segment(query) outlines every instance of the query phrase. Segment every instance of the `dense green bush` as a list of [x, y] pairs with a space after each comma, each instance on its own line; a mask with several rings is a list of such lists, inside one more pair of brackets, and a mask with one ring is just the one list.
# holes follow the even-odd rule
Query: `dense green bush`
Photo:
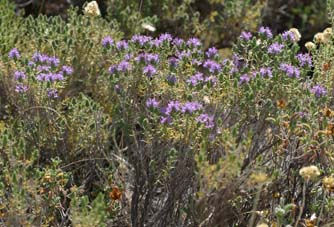
[[[124, 27], [112, 20], [108, 22], [93, 13], [80, 14], [72, 8], [67, 22], [60, 18], [43, 16], [23, 18], [14, 14], [14, 7], [6, 0], [0, 2], [0, 8], [4, 12], [0, 17], [0, 29], [7, 35], [1, 36], [0, 75], [0, 223], [8, 226], [254, 226], [264, 222], [272, 226], [303, 225], [330, 226], [334, 219], [332, 211], [334, 203], [332, 195], [334, 189], [333, 166], [333, 149], [334, 122], [332, 63], [333, 45], [332, 29], [327, 29], [307, 53], [301, 53], [298, 43], [301, 37], [296, 28], [274, 36], [269, 28], [262, 27], [255, 32], [242, 32], [233, 48], [232, 58], [223, 58], [215, 47], [208, 48], [197, 38], [181, 39], [165, 33], [155, 37], [136, 35], [124, 40], [122, 30], [126, 35], [138, 28], [133, 23], [154, 22], [138, 17]], [[251, 1], [229, 1], [232, 12], [245, 12], [237, 4], [251, 4]], [[328, 1], [331, 19], [333, 8], [332, 1]], [[193, 2], [184, 1], [181, 5], [186, 8]], [[120, 1], [116, 6], [125, 7]]]

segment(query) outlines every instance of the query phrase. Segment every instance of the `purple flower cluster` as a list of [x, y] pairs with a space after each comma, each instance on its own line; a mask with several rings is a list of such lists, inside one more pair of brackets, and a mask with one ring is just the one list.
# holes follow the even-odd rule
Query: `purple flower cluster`
[[165, 115], [169, 115], [173, 112], [177, 112], [181, 109], [181, 105], [179, 101], [177, 101], [171, 100], [173, 101], [169, 101], [169, 103], [168, 103], [166, 108], [162, 109], [162, 111]]
[[264, 67], [260, 68], [259, 72], [262, 77], [267, 77], [271, 78], [273, 77], [272, 73], [272, 69], [269, 67]]
[[148, 65], [143, 68], [143, 72], [146, 76], [150, 78], [156, 74], [157, 72], [157, 71], [155, 67], [151, 65]]
[[158, 108], [159, 106], [159, 102], [154, 98], [150, 98], [148, 99], [147, 99], [146, 103], [146, 107], [149, 108]]
[[237, 55], [235, 53], [232, 58], [233, 68], [232, 66], [231, 73], [233, 73], [237, 72], [241, 69], [247, 66], [247, 62], [243, 59]]
[[131, 42], [137, 44], [142, 47], [146, 44], [152, 40], [152, 37], [143, 35], [134, 35], [133, 37], [132, 35]]
[[259, 33], [263, 35], [267, 38], [269, 39], [273, 38], [273, 35], [270, 28], [268, 27], [260, 27], [259, 32]]
[[116, 42], [116, 46], [117, 50], [127, 50], [129, 47], [128, 42], [126, 40], [123, 40]]
[[207, 114], [200, 114], [202, 115], [198, 116], [196, 120], [197, 120], [197, 122], [204, 124], [206, 128], [210, 128], [209, 129], [214, 127], [214, 116], [211, 116]]
[[175, 68], [178, 66], [180, 60], [178, 58], [174, 57], [170, 57], [168, 60], [170, 67]]
[[280, 44], [276, 42], [272, 44], [268, 47], [268, 53], [271, 54], [276, 54], [281, 53], [283, 48], [284, 48], [284, 45], [282, 44]]
[[305, 66], [312, 67], [312, 59], [311, 55], [307, 54], [309, 53], [305, 54], [300, 53], [300, 55], [299, 53], [296, 57], [299, 62], [299, 64], [301, 67]]
[[296, 38], [293, 32], [289, 31], [285, 31], [282, 35], [283, 40], [288, 41], [294, 42], [296, 39]]
[[106, 36], [106, 37], [102, 39], [102, 46], [106, 48], [111, 47], [114, 43], [114, 41], [110, 36]]
[[32, 57], [33, 62], [36, 63], [45, 64], [56, 67], [59, 65], [60, 61], [57, 57], [54, 57], [39, 53], [40, 52], [36, 52]]
[[190, 114], [196, 111], [201, 110], [203, 106], [200, 103], [196, 102], [186, 102], [183, 106], [182, 104], [181, 111], [183, 113], [188, 113]]
[[251, 78], [250, 78], [248, 74], [242, 74], [244, 75], [240, 76], [239, 83], [239, 85], [245, 84], [249, 82]]
[[72, 75], [74, 70], [73, 69], [72, 67], [65, 65], [63, 66], [62, 67], [62, 72], [66, 75]]
[[20, 93], [25, 93], [28, 89], [29, 88], [25, 85], [21, 84], [17, 84], [15, 87], [15, 92]]
[[117, 72], [121, 73], [122, 72], [127, 72], [131, 70], [131, 65], [128, 61], [124, 60], [119, 63], [120, 64], [113, 65], [109, 67], [109, 73], [112, 74], [116, 73]]
[[58, 98], [59, 96], [58, 95], [58, 91], [55, 89], [51, 88], [47, 90], [47, 94], [49, 98]]
[[187, 82], [188, 83], [193, 86], [197, 86], [200, 83], [204, 81], [204, 77], [202, 73], [197, 73], [195, 74], [188, 79]]
[[209, 70], [210, 73], [217, 73], [221, 72], [222, 68], [220, 64], [215, 61], [208, 59], [210, 60], [206, 60], [203, 64], [203, 67]]
[[252, 34], [249, 32], [247, 32], [243, 31], [240, 36], [239, 38], [245, 41], [249, 41], [252, 37]]
[[314, 86], [310, 89], [311, 93], [313, 93], [317, 98], [318, 96], [318, 98], [326, 95], [327, 93], [326, 89], [322, 86], [320, 85], [316, 85]]
[[48, 73], [41, 73], [36, 76], [36, 79], [39, 81], [51, 82], [60, 81], [64, 80], [63, 74], [61, 73], [54, 73], [50, 72]]
[[14, 79], [17, 80], [21, 80], [26, 79], [26, 76], [24, 72], [20, 71], [15, 71], [14, 74]]
[[290, 77], [293, 78], [293, 77], [298, 78], [300, 77], [300, 70], [296, 67], [290, 64], [284, 63], [283, 62], [280, 66], [280, 70], [281, 70], [287, 74], [289, 78]]
[[20, 58], [20, 54], [17, 48], [12, 48], [14, 49], [11, 49], [8, 55], [8, 57], [12, 59], [16, 59]]
[[168, 33], [163, 33], [165, 34], [161, 34], [159, 37], [159, 40], [162, 42], [171, 42], [173, 39], [172, 35]]
[[196, 48], [200, 47], [202, 44], [200, 40], [196, 38], [190, 38], [187, 42], [187, 44], [189, 47]]
[[177, 47], [181, 47], [185, 42], [183, 39], [179, 38], [174, 38], [174, 41], [173, 39], [172, 44], [176, 46]]
[[218, 50], [214, 47], [209, 48], [206, 52], [207, 53], [205, 53], [208, 58], [212, 58], [218, 55]]
[[135, 59], [136, 61], [148, 64], [157, 64], [159, 61], [159, 56], [158, 54], [146, 53], [140, 53]]

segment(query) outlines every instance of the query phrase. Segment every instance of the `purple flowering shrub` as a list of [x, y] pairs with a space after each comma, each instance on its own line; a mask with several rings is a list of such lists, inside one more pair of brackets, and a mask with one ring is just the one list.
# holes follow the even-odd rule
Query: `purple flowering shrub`
[[[68, 23], [55, 19], [39, 18], [40, 33], [30, 29], [35, 19], [27, 19], [22, 27], [31, 43], [24, 45], [26, 40], [1, 48], [0, 63], [0, 193], [0, 222], [8, 226], [32, 225], [59, 226], [75, 225], [102, 226], [252, 226], [262, 222], [289, 225], [301, 224], [315, 213], [319, 219], [318, 227], [331, 222], [331, 195], [334, 188], [330, 178], [334, 129], [332, 96], [333, 82], [330, 58], [332, 49], [331, 41], [307, 53], [300, 51], [295, 33], [289, 31], [276, 35], [267, 27], [260, 27], [257, 32], [242, 32], [234, 47], [231, 58], [224, 59], [216, 47], [205, 48], [204, 41], [194, 37], [183, 39], [165, 33], [155, 37], [137, 34], [128, 39], [122, 39], [120, 33], [108, 30], [101, 18], [92, 18], [73, 14]], [[301, 168], [314, 165], [310, 174]]]

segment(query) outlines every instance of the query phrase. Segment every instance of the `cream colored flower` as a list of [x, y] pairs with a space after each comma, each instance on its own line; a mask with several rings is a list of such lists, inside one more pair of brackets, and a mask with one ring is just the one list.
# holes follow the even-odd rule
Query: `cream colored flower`
[[330, 176], [328, 177], [324, 177], [322, 181], [323, 185], [323, 187], [327, 190], [332, 192], [333, 190], [334, 192], [334, 177]]
[[325, 37], [324, 33], [317, 33], [314, 37], [315, 42], [319, 44], [322, 43], [324, 44], [325, 43], [328, 41]]
[[289, 31], [293, 33], [295, 38], [294, 42], [295, 40], [295, 42], [299, 42], [301, 38], [301, 35], [298, 29], [294, 28], [291, 28]]
[[306, 180], [314, 179], [315, 178], [320, 175], [320, 172], [317, 166], [312, 165], [310, 166], [304, 167], [300, 169], [299, 174]]
[[307, 42], [305, 45], [305, 46], [309, 52], [310, 51], [316, 49], [316, 44], [315, 44], [312, 42]]
[[146, 23], [144, 23], [142, 24], [142, 28], [143, 28], [152, 32], [156, 31], [156, 28], [150, 24]]
[[88, 3], [84, 9], [84, 13], [85, 15], [96, 16], [100, 16], [101, 14], [99, 7], [96, 1], [92, 1]]
[[332, 34], [332, 28], [330, 27], [328, 28], [327, 28], [322, 32], [325, 33]]
[[262, 224], [259, 224], [255, 227], [270, 227], [265, 223], [260, 223]]

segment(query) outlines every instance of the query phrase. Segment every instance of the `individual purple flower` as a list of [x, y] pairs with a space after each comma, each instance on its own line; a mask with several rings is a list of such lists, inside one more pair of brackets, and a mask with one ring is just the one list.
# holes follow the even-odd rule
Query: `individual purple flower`
[[168, 75], [166, 78], [167, 82], [171, 84], [175, 84], [177, 81], [177, 77], [176, 79], [175, 75]]
[[149, 108], [158, 108], [159, 106], [159, 102], [154, 98], [150, 98], [148, 99], [147, 99], [146, 103], [146, 107]]
[[193, 86], [195, 86], [199, 84], [200, 82], [204, 81], [204, 78], [202, 73], [197, 73], [195, 74], [188, 79], [187, 82], [188, 83]]
[[16, 59], [20, 58], [20, 54], [17, 48], [12, 48], [14, 49], [11, 49], [8, 55], [8, 57], [12, 59]]
[[162, 34], [159, 36], [159, 40], [163, 42], [171, 42], [173, 39], [172, 35], [168, 33], [163, 33], [165, 34]]
[[197, 38], [191, 38], [187, 41], [187, 45], [190, 47], [192, 47], [196, 48], [201, 46], [202, 45], [201, 41]]
[[289, 31], [285, 31], [282, 35], [283, 40], [288, 41], [294, 42], [296, 39], [296, 38], [293, 32]]
[[289, 75], [287, 76], [293, 78], [291, 77], [299, 78], [300, 76], [300, 71], [297, 67], [290, 65], [292, 64], [283, 63], [281, 64], [280, 65], [280, 70], [281, 70], [287, 74], [287, 75]]
[[69, 75], [73, 74], [73, 68], [69, 66], [65, 65], [63, 66], [62, 67], [62, 71], [65, 75]]
[[148, 65], [143, 68], [143, 73], [150, 78], [157, 73], [157, 71], [155, 67], [151, 65]]
[[38, 65], [37, 67], [37, 71], [42, 72], [49, 72], [51, 69], [51, 67], [46, 65]]
[[126, 40], [120, 40], [122, 41], [118, 41], [116, 44], [116, 48], [119, 50], [127, 50], [129, 46]]
[[248, 83], [250, 81], [250, 77], [246, 74], [244, 74], [240, 77], [239, 82], [240, 86], [242, 84]]
[[15, 70], [14, 75], [15, 80], [21, 80], [26, 79], [26, 76], [24, 72], [20, 71], [16, 71]]
[[269, 27], [262, 27], [264, 26], [260, 27], [259, 32], [261, 34], [265, 36], [267, 36], [265, 37], [269, 39], [273, 38], [273, 35]]
[[252, 34], [249, 32], [247, 32], [243, 31], [240, 36], [239, 38], [245, 41], [249, 41], [252, 37]]
[[29, 88], [25, 85], [21, 84], [17, 84], [15, 87], [15, 92], [20, 93], [25, 93], [28, 89]]
[[325, 96], [327, 93], [326, 89], [322, 86], [320, 85], [316, 85], [314, 86], [310, 89], [311, 93], [312, 93], [318, 98], [322, 96]]
[[209, 48], [206, 52], [207, 53], [205, 53], [208, 58], [212, 58], [216, 56], [217, 56], [218, 52], [218, 50], [214, 47]]
[[169, 116], [162, 116], [160, 120], [160, 123], [163, 124], [171, 124], [172, 122], [172, 118]]
[[134, 35], [133, 37], [132, 35], [131, 42], [132, 42], [139, 45], [139, 46], [143, 46], [147, 43], [152, 40], [152, 37], [148, 36], [140, 35]]
[[108, 70], [110, 74], [115, 74], [117, 71], [117, 65], [113, 65], [111, 66], [110, 66]]
[[175, 39], [171, 42], [177, 47], [181, 47], [185, 42], [183, 39], [179, 38], [173, 38]]
[[209, 70], [210, 73], [218, 73], [220, 72], [222, 68], [220, 64], [212, 60], [207, 60], [203, 63], [203, 67]]
[[169, 115], [174, 111], [176, 112], [180, 110], [181, 106], [182, 105], [178, 102], [180, 101], [175, 101], [171, 100], [173, 101], [169, 101], [169, 103], [168, 103], [166, 108], [165, 109], [164, 108], [162, 112], [167, 115]]
[[281, 53], [283, 48], [284, 48], [284, 45], [282, 44], [280, 44], [276, 42], [272, 44], [268, 47], [268, 53], [271, 54], [276, 54]]
[[180, 60], [178, 58], [174, 57], [170, 57], [168, 60], [170, 67], [175, 68], [178, 66]]
[[267, 77], [272, 78], [273, 74], [272, 76], [272, 69], [269, 67], [264, 67], [260, 68], [260, 72], [259, 70], [261, 76], [263, 77]]
[[197, 122], [204, 124], [206, 128], [210, 128], [209, 129], [214, 127], [214, 116], [211, 116], [207, 114], [202, 114], [196, 118]]
[[131, 68], [131, 66], [129, 62], [124, 60], [120, 62], [117, 66], [117, 71], [120, 72], [126, 72], [130, 70]]
[[58, 91], [55, 89], [50, 88], [48, 89], [47, 90], [47, 94], [49, 98], [58, 98], [59, 96], [58, 95]]
[[111, 47], [113, 45], [114, 41], [110, 36], [107, 36], [103, 38], [102, 41], [102, 46], [105, 48]]
[[183, 106], [182, 104], [181, 111], [183, 113], [188, 113], [190, 114], [196, 111], [201, 110], [203, 106], [200, 103], [196, 102], [186, 102]]
[[301, 67], [306, 66], [311, 67], [312, 65], [312, 59], [311, 55], [307, 54], [309, 53], [305, 54], [300, 53], [300, 55], [299, 53], [296, 57], [299, 62], [299, 64]]

